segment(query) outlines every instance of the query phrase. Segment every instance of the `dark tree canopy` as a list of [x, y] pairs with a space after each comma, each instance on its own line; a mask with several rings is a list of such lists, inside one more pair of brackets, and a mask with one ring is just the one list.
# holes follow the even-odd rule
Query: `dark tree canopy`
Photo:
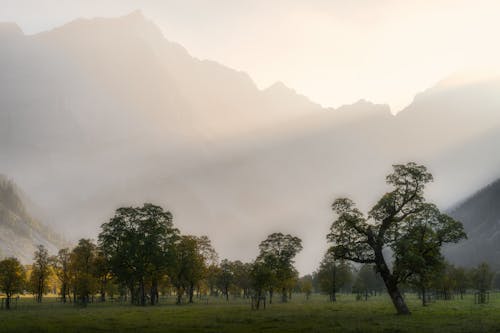
[[395, 259], [394, 264], [394, 275], [397, 276], [400, 282], [408, 282], [420, 289], [422, 301], [422, 305], [425, 306], [427, 298], [426, 293], [435, 278], [445, 267], [445, 260], [441, 253], [441, 248], [444, 243], [454, 243], [466, 237], [462, 224], [441, 213], [435, 205], [429, 204], [423, 204], [421, 211], [411, 216], [398, 232], [396, 239], [392, 247]]
[[271, 283], [270, 290], [270, 298], [272, 298], [272, 294], [274, 287], [282, 289], [282, 299], [285, 303], [287, 300], [287, 290], [290, 285], [289, 280], [296, 277], [297, 273], [293, 265], [295, 256], [302, 250], [302, 242], [300, 238], [288, 234], [276, 233], [272, 233], [259, 245], [260, 253], [256, 261], [262, 262], [269, 267], [272, 274], [272, 279], [276, 283]]
[[151, 204], [144, 204], [143, 207], [129, 207], [119, 208], [109, 222], [102, 225], [102, 230], [99, 236], [99, 244], [102, 251], [108, 261], [111, 272], [119, 282], [127, 286], [131, 292], [133, 302], [142, 305], [146, 305], [146, 285], [151, 286], [151, 303], [156, 302], [157, 285], [161, 275], [166, 273], [168, 265], [173, 259], [173, 248], [179, 233], [173, 226], [171, 213], [158, 206]]
[[95, 244], [90, 239], [81, 239], [76, 247], [72, 251], [70, 256], [71, 260], [70, 267], [72, 278], [71, 282], [75, 301], [84, 306], [89, 302], [90, 296], [94, 294], [97, 289], [97, 280], [94, 273], [97, 248]]
[[[392, 191], [386, 193], [365, 216], [350, 199], [342, 198], [335, 200], [331, 207], [338, 217], [333, 223], [327, 238], [332, 244], [332, 250], [335, 257], [365, 264], [374, 264], [382, 277], [396, 309], [399, 314], [409, 314], [410, 312], [397, 286], [413, 273], [408, 272], [409, 265], [391, 271], [382, 252], [386, 248], [390, 248], [394, 251], [397, 259], [403, 243], [412, 244], [410, 240], [414, 239], [417, 221], [426, 220], [426, 214], [431, 212], [432, 218], [429, 227], [434, 238], [430, 243], [437, 246], [430, 246], [434, 251], [434, 255], [440, 253], [440, 248], [443, 243], [458, 241], [464, 236], [462, 225], [445, 215], [440, 213], [438, 209], [426, 203], [423, 193], [426, 184], [432, 181], [433, 177], [424, 166], [412, 162], [402, 165], [394, 165], [392, 173], [387, 176], [386, 181], [388, 185], [392, 186]], [[399, 262], [417, 260], [416, 256], [410, 259], [400, 253]], [[415, 250], [412, 255], [418, 256]], [[425, 246], [429, 245], [426, 239]]]
[[51, 259], [46, 248], [42, 245], [38, 245], [36, 250], [34, 254], [34, 262], [32, 268], [32, 272], [30, 278], [30, 285], [33, 292], [36, 298], [37, 302], [42, 302], [42, 296], [46, 293], [47, 287], [48, 278], [50, 273]]

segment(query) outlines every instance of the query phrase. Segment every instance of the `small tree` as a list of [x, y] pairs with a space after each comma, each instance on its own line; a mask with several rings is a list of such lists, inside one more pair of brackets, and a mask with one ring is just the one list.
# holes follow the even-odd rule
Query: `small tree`
[[490, 290], [493, 281], [494, 273], [490, 268], [487, 263], [482, 263], [471, 271], [471, 279], [474, 287], [478, 292], [478, 296], [477, 303], [486, 303], [486, 299], [487, 291]]
[[51, 260], [48, 253], [47, 249], [42, 245], [38, 245], [36, 250], [34, 254], [34, 262], [32, 266], [32, 270], [30, 278], [30, 282], [31, 288], [35, 296], [38, 303], [42, 303], [42, 298], [45, 293], [47, 289], [47, 284], [50, 271]]
[[0, 261], [0, 291], [6, 294], [6, 310], [10, 309], [11, 299], [14, 294], [22, 292], [24, 287], [25, 279], [25, 271], [23, 267], [20, 263], [16, 258], [10, 257], [12, 258], [7, 258]]
[[238, 260], [233, 262], [234, 283], [243, 293], [243, 297], [247, 298], [250, 297], [251, 279], [251, 275], [250, 277], [252, 267], [252, 263], [244, 263]]
[[255, 261], [252, 266], [250, 273], [252, 289], [254, 290], [254, 293], [252, 303], [252, 308], [254, 305], [257, 310], [260, 308], [261, 300], [265, 298], [266, 290], [270, 290], [273, 282], [273, 273], [271, 267], [265, 263], [261, 261]]
[[233, 263], [226, 259], [223, 259], [220, 265], [220, 270], [217, 279], [217, 283], [218, 287], [222, 292], [225, 296], [227, 302], [229, 299], [229, 290], [234, 281], [234, 278]]
[[66, 303], [68, 294], [70, 296], [70, 272], [71, 254], [68, 248], [63, 249], [59, 250], [58, 255], [52, 258], [52, 261], [55, 273], [60, 283], [60, 293], [62, 302]]
[[376, 269], [373, 265], [367, 264], [362, 265], [358, 272], [354, 283], [353, 288], [359, 295], [363, 293], [366, 301], [369, 294], [382, 290], [384, 288], [384, 284], [379, 274], [377, 274]]
[[290, 234], [285, 235], [281, 233], [273, 233], [259, 244], [260, 253], [257, 260], [262, 262], [269, 267], [275, 279], [276, 284], [270, 284], [270, 304], [272, 301], [272, 294], [275, 286], [281, 289], [282, 293], [282, 301], [287, 302], [288, 295], [287, 290], [290, 285], [289, 280], [295, 278], [297, 274], [293, 266], [295, 256], [302, 250], [302, 243], [300, 238], [289, 235]]
[[352, 279], [352, 266], [344, 260], [336, 260], [333, 251], [327, 251], [324, 256], [317, 272], [317, 277], [320, 290], [328, 295], [331, 302], [335, 302], [337, 299], [337, 292], [351, 283]]
[[309, 300], [310, 296], [311, 295], [313, 290], [312, 277], [311, 275], [307, 275], [300, 278], [299, 283], [300, 287], [300, 291], [305, 294], [306, 298], [306, 300]]
[[[105, 303], [106, 299], [106, 292], [108, 288], [108, 284], [111, 278], [110, 271], [109, 263], [106, 257], [103, 252], [98, 249], [95, 254], [93, 265], [93, 273], [98, 282], [99, 286], [100, 301]], [[153, 301], [153, 305], [155, 301], [153, 298], [152, 303]]]
[[[422, 212], [427, 206], [423, 194], [425, 185], [433, 180], [432, 176], [424, 166], [413, 163], [408, 163], [404, 165], [393, 165], [394, 171], [386, 177], [386, 182], [394, 188], [382, 197], [369, 212], [366, 218], [350, 199], [342, 198], [335, 200], [331, 207], [338, 217], [333, 223], [327, 238], [333, 244], [332, 249], [336, 258], [348, 260], [364, 264], [374, 264], [378, 272], [381, 276], [398, 314], [411, 314], [401, 294], [399, 287], [409, 276], [405, 270], [396, 269], [391, 271], [384, 254], [384, 248], [391, 248], [397, 257], [402, 254], [397, 251], [401, 249], [399, 239], [412, 238], [411, 222], [415, 216]], [[458, 222], [449, 224], [455, 227], [462, 226]], [[448, 231], [455, 233], [457, 231], [452, 229]]]
[[174, 258], [173, 263], [170, 268], [170, 277], [173, 284], [177, 291], [177, 304], [181, 304], [182, 296], [184, 292], [187, 292], [189, 299], [189, 303], [193, 303], [194, 288], [205, 276], [207, 269], [205, 259], [206, 247], [206, 240], [204, 239], [200, 242], [200, 238], [195, 236], [185, 235], [180, 238], [179, 242], [175, 245], [174, 252]]
[[90, 239], [81, 239], [71, 253], [71, 261], [72, 283], [75, 303], [77, 300], [80, 305], [85, 306], [89, 303], [90, 296], [94, 294], [97, 289], [98, 282], [94, 272], [97, 247]]

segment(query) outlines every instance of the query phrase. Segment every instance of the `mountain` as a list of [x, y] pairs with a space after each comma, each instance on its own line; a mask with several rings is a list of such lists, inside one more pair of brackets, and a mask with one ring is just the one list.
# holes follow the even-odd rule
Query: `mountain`
[[57, 234], [50, 228], [32, 217], [29, 213], [27, 208], [30, 204], [29, 202], [15, 184], [4, 176], [0, 175], [0, 257], [15, 256], [24, 263], [30, 263], [37, 245], [43, 245], [48, 249], [50, 253], [55, 253], [66, 244], [63, 238]]
[[79, 19], [52, 30], [27, 36], [14, 24], [0, 24], [0, 154], [0, 170], [14, 179], [47, 213], [47, 221], [73, 238], [95, 237], [101, 224], [109, 219], [120, 205], [140, 204], [149, 201], [162, 205], [174, 213], [174, 224], [186, 233], [209, 234], [222, 258], [251, 260], [256, 254], [258, 243], [273, 231], [292, 232], [304, 239], [304, 250], [296, 262], [303, 273], [314, 269], [326, 245], [325, 237], [332, 219], [329, 207], [335, 197], [349, 195], [365, 210], [385, 191], [384, 178], [394, 163], [414, 161], [426, 164], [437, 181], [429, 188], [428, 197], [445, 209], [499, 176], [500, 160], [495, 152], [500, 126], [500, 79], [455, 83], [445, 80], [417, 95], [412, 103], [394, 116], [388, 106], [363, 100], [334, 109], [322, 107], [280, 82], [261, 91], [248, 75], [213, 61], [196, 59], [180, 45], [165, 38], [158, 27], [137, 11], [123, 17], [113, 18]]
[[475, 266], [484, 261], [489, 263], [492, 267], [499, 268], [500, 264], [498, 260], [500, 253], [500, 179], [485, 187], [449, 211], [450, 215], [463, 223], [468, 236], [467, 240], [448, 248], [446, 252], [447, 257], [453, 262], [465, 266]]

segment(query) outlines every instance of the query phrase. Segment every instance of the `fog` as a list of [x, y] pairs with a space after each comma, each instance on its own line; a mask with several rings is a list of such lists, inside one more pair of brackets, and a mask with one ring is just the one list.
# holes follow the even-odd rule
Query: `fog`
[[[165, 38], [165, 32], [143, 13], [137, 11], [118, 18], [79, 19], [52, 30], [29, 35], [13, 24], [0, 24], [0, 86], [0, 172], [14, 180], [43, 211], [44, 222], [54, 227], [72, 241], [82, 237], [96, 237], [100, 225], [110, 218], [117, 207], [151, 201], [173, 211], [175, 224], [183, 233], [208, 234], [222, 258], [250, 260], [256, 256], [258, 243], [271, 232], [278, 231], [295, 234], [304, 240], [304, 250], [296, 261], [302, 274], [313, 271], [327, 246], [325, 235], [333, 219], [329, 206], [337, 196], [351, 196], [366, 211], [386, 189], [384, 180], [392, 164], [413, 161], [426, 164], [437, 180], [429, 188], [428, 197], [443, 208], [450, 207], [498, 177], [500, 162], [495, 150], [499, 141], [500, 112], [500, 78], [460, 79], [444, 78], [415, 97], [410, 105], [395, 116], [389, 106], [363, 100], [337, 108], [326, 108], [279, 82], [262, 90], [250, 75], [219, 63], [195, 58], [182, 46]], [[331, 85], [331, 96], [344, 94]]]

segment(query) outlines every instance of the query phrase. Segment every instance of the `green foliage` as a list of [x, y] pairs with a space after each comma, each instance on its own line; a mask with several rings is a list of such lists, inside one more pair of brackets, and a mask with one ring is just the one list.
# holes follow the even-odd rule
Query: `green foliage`
[[229, 290], [234, 281], [235, 277], [233, 266], [233, 263], [228, 260], [229, 259], [224, 259], [220, 264], [220, 268], [219, 273], [217, 279], [217, 285], [218, 287], [223, 293], [226, 297], [227, 300], [229, 300]]
[[281, 289], [282, 293], [282, 299], [285, 303], [287, 300], [287, 292], [295, 284], [292, 280], [297, 279], [298, 274], [293, 265], [295, 256], [302, 250], [302, 243], [300, 238], [287, 234], [287, 235], [280, 233], [272, 233], [259, 245], [260, 253], [256, 261], [265, 264], [271, 273], [269, 284], [270, 292], [275, 288]]
[[99, 236], [99, 246], [108, 261], [110, 270], [119, 283], [126, 285], [132, 293], [132, 303], [146, 305], [146, 285], [151, 285], [151, 298], [153, 305], [156, 300], [158, 282], [162, 275], [166, 274], [169, 265], [174, 259], [174, 244], [178, 238], [179, 231], [173, 227], [172, 214], [158, 206], [144, 203], [143, 207], [129, 207], [119, 208], [109, 222], [102, 225], [102, 230]]
[[251, 284], [251, 277], [252, 263], [244, 263], [238, 260], [233, 262], [232, 261], [233, 279], [234, 285], [242, 292], [244, 297], [248, 297], [250, 292]]
[[38, 302], [42, 302], [42, 297], [46, 292], [48, 279], [50, 272], [51, 259], [46, 248], [42, 245], [38, 245], [36, 250], [34, 254], [34, 262], [32, 266], [32, 270], [30, 278], [30, 289], [35, 295]]
[[53, 257], [51, 261], [56, 275], [61, 285], [60, 292], [63, 303], [67, 302], [67, 297], [70, 293], [70, 289], [71, 274], [70, 270], [71, 260], [71, 253], [68, 248], [64, 248], [59, 250], [57, 256]]
[[7, 258], [0, 261], [0, 291], [6, 294], [7, 299], [6, 304], [6, 309], [10, 309], [10, 305], [11, 297], [16, 293], [21, 293], [23, 290], [25, 282], [25, 271], [23, 267], [17, 259], [10, 257], [12, 258]]
[[97, 248], [95, 244], [90, 239], [81, 239], [76, 247], [72, 251], [70, 257], [71, 284], [76, 300], [80, 304], [84, 306], [89, 302], [90, 296], [96, 292], [98, 283], [94, 273]]
[[421, 205], [421, 210], [417, 213], [408, 217], [406, 223], [402, 224], [400, 228], [395, 235], [396, 240], [391, 244], [394, 252], [395, 261], [394, 264], [394, 274], [402, 282], [407, 282], [421, 290], [422, 296], [422, 304], [426, 306], [426, 290], [430, 288], [433, 280], [445, 268], [445, 260], [441, 253], [441, 248], [444, 243], [455, 243], [466, 237], [462, 224], [454, 220], [450, 217], [441, 213], [435, 205], [425, 203]]
[[[425, 185], [434, 179], [424, 166], [411, 162], [404, 165], [394, 165], [392, 173], [387, 176], [386, 181], [388, 185], [392, 186], [392, 191], [388, 192], [375, 204], [366, 217], [358, 210], [350, 199], [342, 198], [335, 200], [331, 207], [337, 216], [331, 227], [330, 232], [327, 237], [332, 244], [331, 248], [336, 258], [343, 259], [365, 264], [374, 264], [384, 281], [398, 314], [410, 314], [409, 310], [399, 290], [398, 284], [406, 281], [412, 275], [428, 280], [427, 273], [435, 269], [437, 265], [441, 263], [440, 249], [442, 244], [457, 241], [465, 237], [462, 224], [441, 213], [435, 206], [426, 203], [423, 194]], [[387, 247], [393, 250], [395, 257], [395, 265], [394, 270], [390, 270], [383, 251]]]
[[471, 276], [472, 286], [477, 290], [484, 293], [490, 289], [493, 281], [494, 273], [490, 268], [487, 263], [482, 263], [475, 268], [471, 270]]
[[271, 267], [264, 262], [260, 261], [256, 261], [252, 266], [251, 273], [250, 271], [251, 283], [252, 287], [255, 292], [255, 296], [259, 298], [263, 296], [266, 290], [271, 289], [275, 283], [275, 276], [273, 271]]
[[357, 273], [355, 281], [353, 285], [353, 291], [360, 293], [380, 292], [385, 288], [384, 283], [380, 276], [376, 271], [376, 267], [374, 265], [366, 264], [362, 265]]
[[330, 301], [336, 301], [336, 293], [340, 290], [350, 287], [352, 280], [352, 267], [346, 260], [336, 260], [333, 251], [327, 251], [324, 256], [316, 273], [317, 278], [320, 291], [328, 295], [329, 295]]
[[173, 248], [173, 259], [172, 263], [169, 267], [169, 275], [173, 284], [177, 291], [177, 303], [180, 305], [183, 292], [188, 292], [189, 303], [193, 303], [194, 289], [209, 272], [209, 268], [217, 258], [216, 252], [211, 245], [210, 240], [205, 236], [199, 237], [188, 235], [179, 237], [180, 239]]

